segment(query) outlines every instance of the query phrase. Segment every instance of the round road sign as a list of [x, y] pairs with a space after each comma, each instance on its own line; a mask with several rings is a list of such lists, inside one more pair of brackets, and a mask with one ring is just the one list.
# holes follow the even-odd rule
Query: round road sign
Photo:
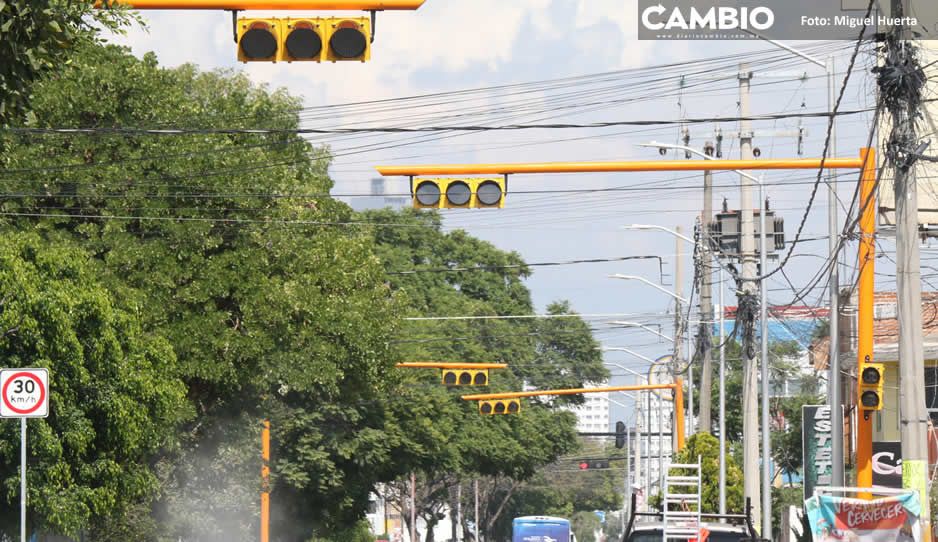
[[47, 369], [1, 369], [0, 374], [0, 412], [0, 417], [46, 417], [48, 413], [48, 374]]

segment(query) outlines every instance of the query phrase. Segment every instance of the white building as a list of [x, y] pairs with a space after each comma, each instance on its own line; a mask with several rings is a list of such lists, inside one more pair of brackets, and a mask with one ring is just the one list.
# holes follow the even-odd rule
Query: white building
[[[577, 417], [577, 431], [586, 433], [601, 432], [605, 433], [610, 431], [610, 420], [609, 393], [604, 392], [600, 393], [594, 393], [584, 394], [585, 402], [583, 405], [568, 408], [568, 410], [574, 413]], [[605, 382], [597, 385], [597, 387], [609, 385]]]

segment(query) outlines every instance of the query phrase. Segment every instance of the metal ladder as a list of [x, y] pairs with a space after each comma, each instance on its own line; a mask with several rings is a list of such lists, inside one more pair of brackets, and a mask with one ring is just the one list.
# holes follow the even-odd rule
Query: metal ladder
[[[700, 515], [701, 511], [701, 459], [699, 455], [697, 464], [669, 464], [665, 473], [662, 504], [663, 516], [662, 542], [668, 542], [672, 540], [687, 540], [699, 538], [701, 525]], [[679, 472], [672, 475], [673, 469]]]

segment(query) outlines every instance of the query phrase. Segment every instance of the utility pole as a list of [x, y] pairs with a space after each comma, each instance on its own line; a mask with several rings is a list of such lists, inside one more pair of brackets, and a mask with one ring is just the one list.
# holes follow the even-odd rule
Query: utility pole
[[719, 282], [720, 286], [719, 299], [719, 403], [719, 508], [719, 514], [726, 514], [726, 460], [725, 387], [725, 339], [724, 316], [725, 309], [724, 302], [724, 270], [720, 265], [719, 274]]
[[[761, 525], [760, 473], [759, 452], [757, 370], [751, 333], [744, 333], [742, 344], [742, 359], [744, 375], [742, 392], [744, 463], [743, 467], [744, 481], [744, 498], [749, 498], [753, 508], [753, 520], [755, 525]], [[751, 309], [756, 296], [756, 271], [753, 215], [752, 180], [747, 176], [740, 175], [740, 219], [742, 271], [738, 294], [737, 318], [754, 318]], [[739, 88], [740, 116], [744, 119], [750, 116], [750, 88], [751, 74], [748, 63], [741, 63], [739, 70]], [[740, 140], [741, 160], [752, 160], [752, 129], [750, 120], [740, 120]], [[760, 533], [769, 537], [772, 533]]]
[[[925, 76], [917, 62], [914, 43], [904, 34], [909, 30], [897, 25], [886, 39], [884, 68], [896, 70], [899, 75], [890, 76], [881, 71], [880, 84], [902, 76], [904, 84], [893, 83], [880, 89], [892, 117], [892, 129], [887, 148], [895, 165], [894, 184], [896, 207], [897, 256], [896, 262], [899, 338], [900, 434], [903, 459], [903, 488], [918, 490], [921, 499], [923, 540], [930, 540], [930, 517], [927, 487], [928, 448], [927, 441], [929, 416], [926, 410], [922, 334], [921, 276], [918, 237], [918, 217], [917, 186], [913, 165], [917, 154], [923, 150], [917, 139], [915, 122], [922, 106], [920, 94], [925, 82]], [[899, 21], [905, 16], [907, 0], [892, 0], [892, 17]]]
[[480, 525], [481, 521], [479, 515], [479, 487], [478, 480], [477, 477], [474, 481], [474, 524], [474, 532], [475, 542], [480, 542]]
[[[673, 351], [674, 357], [672, 364], [672, 373], [675, 374], [680, 365], [682, 350], [682, 308], [680, 299], [682, 296], [683, 269], [682, 260], [682, 250], [680, 237], [675, 237], [675, 295], [675, 306]], [[681, 229], [679, 225], [674, 230], [681, 235]]]
[[410, 482], [411, 520], [410, 538], [411, 542], [418, 542], [416, 538], [416, 495], [415, 497], [416, 483], [415, 473], [412, 472], [410, 478]]
[[[830, 257], [835, 259], [832, 265], [829, 286], [829, 362], [828, 393], [831, 416], [832, 486], [840, 486], [844, 484], [844, 449], [843, 430], [844, 418], [841, 406], [843, 404], [839, 352], [839, 264], [837, 260], [839, 252], [839, 233], [837, 203], [837, 182], [835, 170], [828, 169], [828, 207], [829, 249]], [[828, 111], [832, 113], [836, 102], [834, 79], [834, 57], [828, 55], [826, 65], [828, 84]], [[830, 125], [829, 156], [837, 156], [836, 133], [836, 118], [832, 118]]]
[[[712, 171], [704, 171], [704, 182], [703, 207], [700, 220], [700, 234], [698, 238], [700, 245], [699, 275], [700, 279], [700, 318], [702, 322], [698, 329], [698, 339], [701, 345], [701, 373], [699, 397], [699, 425], [704, 432], [712, 433], [711, 413], [712, 360], [711, 362], [713, 312], [711, 282], [712, 278], [711, 264], [712, 258], [710, 247], [710, 224], [713, 215], [712, 208]], [[706, 142], [703, 152], [711, 157], [714, 153], [714, 148], [711, 142]]]

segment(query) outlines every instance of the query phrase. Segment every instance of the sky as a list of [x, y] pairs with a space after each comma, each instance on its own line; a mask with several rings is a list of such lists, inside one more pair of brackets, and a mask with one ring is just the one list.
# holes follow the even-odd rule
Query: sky
[[[140, 55], [152, 50], [165, 66], [195, 63], [202, 69], [242, 70], [254, 81], [301, 96], [307, 109], [302, 116], [303, 127], [448, 125], [563, 122], [568, 123], [734, 117], [740, 113], [736, 62], [752, 61], [752, 114], [827, 110], [827, 83], [822, 69], [763, 41], [638, 41], [635, 0], [429, 0], [417, 12], [379, 12], [369, 63], [237, 63], [230, 13], [217, 11], [141, 11], [148, 27], [112, 38]], [[671, 342], [640, 328], [611, 326], [610, 320], [636, 321], [673, 336], [673, 304], [671, 296], [639, 281], [608, 278], [615, 273], [638, 275], [673, 291], [677, 282], [686, 298], [690, 294], [692, 247], [665, 232], [622, 229], [632, 223], [677, 228], [690, 237], [702, 204], [702, 175], [622, 173], [511, 176], [505, 209], [445, 211], [445, 229], [461, 228], [505, 250], [518, 251], [528, 263], [659, 255], [663, 264], [651, 259], [535, 268], [527, 283], [539, 313], [553, 300], [568, 299], [576, 311], [586, 316], [603, 346], [624, 346], [652, 359], [671, 352]], [[358, 138], [338, 137], [316, 139], [333, 149], [334, 196], [351, 202], [368, 192], [378, 164], [640, 159], [662, 159], [656, 149], [637, 146], [650, 140], [679, 143], [680, 124], [662, 126], [492, 131], [448, 134], [447, 138], [388, 134]], [[770, 304], [787, 304], [795, 297], [787, 280], [800, 288], [819, 270], [827, 250], [827, 189], [822, 185], [804, 223], [803, 239], [782, 276], [778, 274], [768, 281]], [[803, 156], [818, 157], [823, 149], [827, 119], [788, 119], [754, 122], [755, 142], [763, 157], [797, 157], [798, 142], [791, 134], [804, 127]], [[784, 171], [764, 175], [772, 208], [785, 219], [786, 240], [791, 240], [805, 212], [817, 171]], [[843, 97], [842, 109], [864, 109], [874, 103], [869, 49], [863, 49]], [[868, 112], [838, 118], [835, 142], [838, 155], [855, 157], [865, 142], [872, 114]], [[792, 46], [835, 57], [838, 88], [843, 81], [852, 50], [850, 42], [792, 42]], [[714, 175], [713, 207], [739, 208], [739, 176], [729, 173]], [[431, 106], [428, 100], [400, 101], [389, 107], [336, 105], [489, 87], [470, 95], [446, 95]], [[727, 134], [739, 129], [734, 122], [688, 124], [691, 146], [700, 148], [718, 126]], [[523, 99], [492, 87], [576, 77], [562, 94], [545, 84], [527, 87]], [[840, 221], [852, 199], [856, 172], [838, 176]], [[604, 353], [606, 361], [638, 371], [647, 370], [646, 360], [618, 351]], [[649, 79], [645, 67], [673, 65], [645, 87], [629, 84]], [[851, 280], [856, 249], [850, 246], [842, 266], [844, 282]], [[406, 179], [390, 178], [386, 192], [406, 196]], [[612, 366], [612, 385], [633, 383], [634, 377]], [[712, 72], [704, 59], [740, 54]], [[724, 140], [725, 157], [739, 157], [738, 143], [731, 136]], [[826, 303], [820, 289], [798, 304]], [[624, 408], [613, 407], [611, 423], [630, 415]], [[243, 12], [243, 16], [274, 16], [272, 12]], [[726, 305], [735, 305], [731, 289], [725, 289]]]

